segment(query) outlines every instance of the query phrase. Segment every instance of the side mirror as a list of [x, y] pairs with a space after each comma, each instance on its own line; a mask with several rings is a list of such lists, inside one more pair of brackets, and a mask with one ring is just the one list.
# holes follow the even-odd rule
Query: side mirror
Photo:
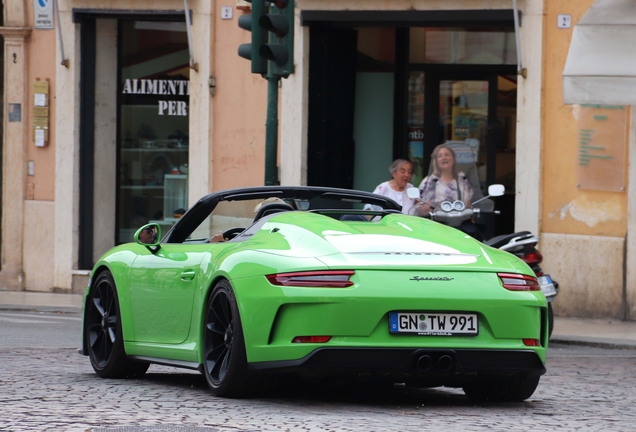
[[488, 187], [488, 195], [492, 197], [502, 196], [504, 194], [505, 190], [505, 189], [504, 185], [500, 184], [493, 184]]
[[407, 196], [412, 199], [419, 199], [420, 197], [420, 193], [418, 188], [414, 187], [407, 189]]
[[146, 246], [159, 246], [161, 239], [161, 229], [159, 225], [155, 223], [151, 223], [143, 226], [135, 233], [134, 238], [135, 242], [141, 245]]

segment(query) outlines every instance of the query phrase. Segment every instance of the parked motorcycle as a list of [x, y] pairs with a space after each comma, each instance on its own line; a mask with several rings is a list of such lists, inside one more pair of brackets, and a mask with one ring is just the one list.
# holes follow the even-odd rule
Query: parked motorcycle
[[[539, 265], [544, 259], [536, 247], [539, 241], [538, 237], [527, 231], [523, 231], [509, 234], [501, 235], [483, 241], [486, 245], [506, 251], [515, 255], [528, 264], [535, 273], [541, 288], [548, 302], [549, 335], [551, 336], [554, 325], [553, 311], [551, 304], [558, 294], [559, 286], [548, 274], [544, 274]], [[411, 209], [410, 214], [426, 217], [449, 226], [461, 229], [464, 222], [480, 218], [480, 213], [491, 212], [499, 215], [499, 211], [485, 209], [474, 206], [489, 198], [503, 195], [505, 189], [503, 185], [494, 184], [488, 187], [488, 195], [472, 203], [471, 207], [467, 207], [464, 202], [458, 200], [453, 202], [447, 201], [442, 202], [437, 209], [431, 203], [427, 203], [433, 210], [425, 214], [419, 214], [417, 205]], [[411, 198], [421, 203], [419, 190], [415, 188], [408, 188], [407, 195]]]

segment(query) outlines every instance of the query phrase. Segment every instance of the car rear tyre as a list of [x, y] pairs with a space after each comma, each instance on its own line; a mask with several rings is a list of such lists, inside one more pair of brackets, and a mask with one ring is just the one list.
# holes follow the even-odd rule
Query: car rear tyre
[[211, 391], [217, 396], [235, 398], [240, 398], [254, 395], [260, 388], [263, 381], [261, 377], [255, 376], [248, 371], [245, 343], [236, 298], [229, 281], [223, 280], [216, 285], [210, 297], [206, 313], [203, 331], [204, 365], [204, 374]]
[[142, 376], [147, 370], [150, 364], [143, 362], [135, 362], [129, 359], [125, 353], [123, 343], [122, 328], [119, 304], [114, 280], [110, 272], [101, 272], [97, 278], [89, 294], [86, 305], [85, 326], [85, 341], [92, 367], [99, 376], [106, 378], [121, 378]]
[[541, 376], [516, 375], [516, 376], [486, 379], [474, 382], [464, 386], [463, 389], [466, 395], [471, 399], [479, 401], [504, 402], [519, 402], [531, 397], [537, 387]]

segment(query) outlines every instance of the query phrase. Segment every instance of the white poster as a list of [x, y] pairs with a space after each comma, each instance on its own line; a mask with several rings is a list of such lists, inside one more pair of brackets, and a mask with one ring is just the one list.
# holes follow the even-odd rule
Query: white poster
[[45, 145], [45, 131], [42, 129], [35, 129], [35, 145], [39, 147], [44, 147]]
[[56, 0], [34, 0], [34, 23], [35, 21], [34, 29], [53, 29], [53, 2]]

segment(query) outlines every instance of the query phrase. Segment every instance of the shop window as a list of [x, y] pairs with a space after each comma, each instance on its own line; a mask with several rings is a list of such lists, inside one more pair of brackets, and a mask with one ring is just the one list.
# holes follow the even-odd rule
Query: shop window
[[188, 119], [190, 86], [188, 63], [189, 59], [186, 29], [184, 23], [133, 21], [121, 22], [119, 102], [119, 181], [118, 208], [118, 243], [131, 241], [134, 233], [140, 226], [151, 221], [161, 224], [167, 230], [187, 207], [189, 136], [189, 123]]
[[425, 73], [420, 71], [413, 71], [409, 73], [408, 90], [408, 144], [409, 158], [414, 162], [413, 173], [411, 181], [414, 185], [419, 185], [420, 183], [427, 174], [428, 168], [424, 166], [424, 124], [425, 90], [424, 83]]
[[353, 187], [356, 189], [373, 191], [381, 179], [389, 175], [387, 169], [393, 159], [391, 143], [393, 138], [393, 132], [395, 72], [395, 54], [396, 32], [394, 28], [365, 28], [357, 28], [357, 55], [355, 68], [355, 90], [353, 134], [354, 150], [354, 173]]
[[517, 59], [514, 29], [471, 29], [449, 28], [414, 28], [410, 28], [410, 46], [409, 55], [411, 63], [444, 64], [488, 64], [493, 65], [516, 64]]
[[362, 71], [393, 72], [395, 63], [395, 28], [357, 28], [357, 48], [356, 71]]
[[515, 186], [516, 136], [517, 114], [517, 75], [502, 75], [497, 78], [498, 87], [497, 100], [497, 115], [495, 124], [490, 128], [491, 141], [496, 150], [496, 166], [495, 181], [504, 185], [507, 191], [515, 191]]

